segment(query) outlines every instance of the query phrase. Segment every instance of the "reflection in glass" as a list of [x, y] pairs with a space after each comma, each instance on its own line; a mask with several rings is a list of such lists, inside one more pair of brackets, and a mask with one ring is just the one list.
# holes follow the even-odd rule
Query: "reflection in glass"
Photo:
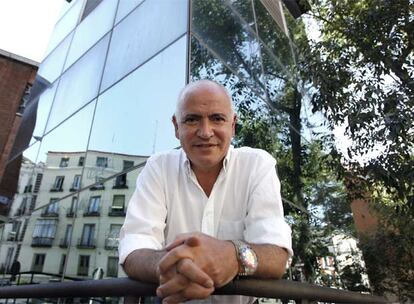
[[68, 164], [68, 168], [74, 167], [78, 168], [79, 158], [84, 155], [78, 152], [84, 152], [86, 149], [93, 112], [95, 105], [95, 101], [90, 103], [74, 115], [44, 137], [41, 146], [37, 162], [44, 162], [50, 167], [60, 167], [61, 159], [65, 157], [69, 158]]
[[[263, 96], [265, 96], [265, 89], [262, 78], [262, 70], [260, 54], [260, 45], [258, 40], [248, 23], [241, 19], [239, 15], [234, 13], [228, 6], [221, 1], [217, 0], [211, 0], [207, 1], [199, 0], [194, 0], [192, 8], [192, 31], [201, 44], [208, 48], [215, 57], [219, 59], [240, 78]], [[247, 4], [242, 7], [247, 10], [251, 9]], [[212, 18], [214, 20], [220, 20], [220, 22], [211, 22]]]
[[73, 33], [69, 34], [60, 44], [56, 49], [54, 49], [42, 63], [39, 69], [38, 74], [47, 80], [52, 83], [59, 77], [62, 72], [63, 67], [68, 51], [69, 46], [72, 40]]
[[57, 86], [57, 81], [53, 85], [43, 92], [39, 99], [38, 104], [36, 116], [36, 122], [31, 141], [30, 143], [33, 144], [36, 140], [40, 140], [43, 137], [48, 118], [51, 108], [55, 94]]
[[130, 0], [126, 1], [122, 0], [120, 2], [119, 0], [118, 11], [116, 16], [116, 20], [115, 22], [117, 23], [123, 18], [140, 4], [144, 1], [142, 0]]
[[100, 5], [91, 12], [79, 25], [76, 29], [69, 53], [65, 65], [65, 69], [70, 66], [83, 54], [111, 29], [113, 22], [117, 4], [117, 1], [103, 1]]
[[[101, 91], [105, 89], [147, 60], [157, 52], [171, 43], [186, 32], [187, 24], [187, 0], [175, 0], [173, 1], [146, 1], [123, 20], [114, 28], [103, 80]], [[119, 60], [123, 58], [128, 58], [128, 60]]]
[[[88, 150], [116, 153], [130, 155], [149, 155], [155, 152], [173, 148], [179, 145], [175, 138], [171, 117], [175, 110], [176, 99], [185, 82], [186, 37], [184, 37], [111, 88], [99, 97]], [[124, 165], [120, 163], [117, 167], [118, 172], [122, 170]], [[122, 101], [122, 107], [118, 106]]]
[[97, 94], [104, 62], [106, 52], [109, 39], [109, 35], [107, 35], [70, 68], [64, 73], [60, 80], [60, 82], [50, 115], [46, 130], [49, 131], [76, 111], [88, 102], [95, 98]]
[[77, 0], [76, 2], [67, 12], [56, 24], [54, 30], [50, 39], [46, 53], [46, 55], [50, 53], [70, 32], [74, 29], [79, 20], [80, 13], [83, 7], [84, 0]]

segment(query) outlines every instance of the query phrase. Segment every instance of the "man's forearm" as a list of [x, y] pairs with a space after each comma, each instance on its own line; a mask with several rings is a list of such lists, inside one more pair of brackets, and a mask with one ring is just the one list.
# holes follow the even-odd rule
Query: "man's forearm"
[[251, 248], [255, 251], [258, 259], [258, 267], [253, 277], [263, 278], [267, 278], [280, 279], [285, 272], [288, 258], [288, 254], [285, 249], [275, 245], [265, 244], [250, 244]]
[[162, 257], [166, 254], [165, 250], [142, 249], [138, 249], [129, 254], [125, 261], [123, 265], [124, 270], [129, 277], [135, 279], [145, 282], [159, 283], [159, 274], [157, 270], [158, 263]]

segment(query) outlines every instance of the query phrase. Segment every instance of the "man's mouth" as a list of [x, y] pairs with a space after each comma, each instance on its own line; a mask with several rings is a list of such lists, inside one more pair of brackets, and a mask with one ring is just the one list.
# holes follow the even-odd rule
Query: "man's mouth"
[[203, 144], [194, 144], [193, 146], [200, 148], [208, 148], [217, 146], [217, 144], [207, 143]]

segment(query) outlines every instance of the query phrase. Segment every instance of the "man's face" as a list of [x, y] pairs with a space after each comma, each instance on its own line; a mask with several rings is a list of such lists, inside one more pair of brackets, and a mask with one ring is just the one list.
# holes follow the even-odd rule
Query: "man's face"
[[218, 86], [210, 84], [203, 84], [189, 90], [186, 95], [179, 109], [178, 117], [173, 117], [173, 121], [175, 128], [175, 135], [180, 142], [190, 161], [194, 171], [207, 171], [221, 168], [223, 160], [228, 150], [232, 137], [234, 134], [236, 117], [233, 112], [231, 107], [231, 103], [226, 93]]

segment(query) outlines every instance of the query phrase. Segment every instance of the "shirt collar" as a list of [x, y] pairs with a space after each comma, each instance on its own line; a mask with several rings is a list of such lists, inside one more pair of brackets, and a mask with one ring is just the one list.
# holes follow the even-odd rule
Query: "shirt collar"
[[[190, 161], [187, 156], [184, 150], [181, 147], [181, 151], [183, 156], [183, 165], [185, 169], [186, 174], [189, 175], [190, 175], [191, 171], [191, 166]], [[227, 173], [229, 161], [234, 148], [231, 144], [223, 161], [223, 170], [226, 174]]]

